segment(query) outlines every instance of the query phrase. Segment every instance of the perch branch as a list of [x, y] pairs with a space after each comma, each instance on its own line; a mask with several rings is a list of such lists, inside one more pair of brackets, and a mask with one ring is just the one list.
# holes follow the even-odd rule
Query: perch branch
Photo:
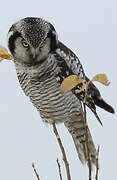
[[38, 174], [36, 169], [34, 163], [32, 163], [32, 167], [37, 178], [37, 180], [40, 180], [39, 174]]
[[101, 147], [98, 146], [96, 158], [96, 174], [95, 179], [98, 180], [99, 170], [99, 148]]
[[87, 94], [87, 90], [85, 90], [85, 96], [83, 105], [84, 111], [84, 122], [85, 132], [86, 146], [86, 151], [88, 164], [89, 174], [89, 180], [93, 179], [92, 178], [92, 171], [91, 156], [89, 146], [88, 131], [88, 127], [86, 115], [86, 104]]
[[63, 145], [57, 130], [55, 123], [53, 123], [53, 130], [55, 134], [57, 140], [62, 153], [63, 159], [65, 165], [67, 177], [68, 180], [71, 180], [71, 176], [70, 172], [69, 165], [66, 155]]
[[84, 121], [85, 133], [86, 145], [86, 149], [87, 153], [86, 151], [88, 164], [89, 174], [89, 180], [93, 179], [92, 178], [92, 172], [91, 159], [90, 151], [89, 146], [88, 132], [88, 127], [86, 117], [86, 107], [85, 103], [83, 104], [84, 110]]
[[62, 180], [62, 176], [60, 163], [59, 162], [57, 157], [57, 163], [59, 171], [60, 180]]

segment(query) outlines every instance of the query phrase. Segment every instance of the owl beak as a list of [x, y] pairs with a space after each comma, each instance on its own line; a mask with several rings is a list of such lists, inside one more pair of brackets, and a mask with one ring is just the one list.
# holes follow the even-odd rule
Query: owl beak
[[34, 60], [36, 57], [36, 51], [32, 53], [32, 56]]
[[31, 52], [31, 55], [33, 59], [36, 59], [37, 55], [37, 50], [33, 48]]

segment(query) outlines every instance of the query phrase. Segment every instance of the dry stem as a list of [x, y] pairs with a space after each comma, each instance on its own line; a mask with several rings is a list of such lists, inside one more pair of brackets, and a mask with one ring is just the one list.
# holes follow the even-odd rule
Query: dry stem
[[88, 127], [86, 115], [86, 104], [87, 94], [87, 90], [85, 90], [85, 94], [83, 106], [84, 110], [84, 121], [85, 133], [86, 145], [86, 149], [87, 153], [86, 151], [88, 164], [89, 174], [89, 180], [93, 179], [92, 178], [92, 169], [91, 156], [89, 146], [88, 131]]
[[69, 165], [65, 151], [61, 140], [56, 127], [55, 123], [53, 123], [53, 130], [56, 136], [56, 138], [57, 140], [62, 153], [63, 158], [65, 167], [66, 169], [67, 179], [70, 180], [71, 180], [71, 176], [70, 172]]
[[32, 167], [37, 178], [37, 180], [40, 180], [39, 174], [38, 174], [36, 169], [34, 163], [32, 163]]
[[62, 180], [62, 176], [60, 163], [59, 162], [57, 157], [57, 163], [59, 171], [60, 180]]
[[96, 174], [95, 179], [98, 180], [99, 170], [99, 146], [98, 146], [96, 158]]
[[86, 151], [87, 156], [88, 160], [87, 158], [88, 162], [89, 176], [89, 180], [93, 179], [92, 178], [92, 169], [91, 160], [91, 156], [89, 146], [88, 132], [88, 128], [86, 116], [86, 107], [85, 103], [83, 104], [84, 108], [84, 120], [85, 132], [86, 146], [87, 153]]

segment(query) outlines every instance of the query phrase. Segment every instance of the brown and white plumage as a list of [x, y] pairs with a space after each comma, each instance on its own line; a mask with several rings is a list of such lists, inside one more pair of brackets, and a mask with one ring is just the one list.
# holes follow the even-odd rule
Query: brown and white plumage
[[[8, 45], [11, 52], [13, 56], [17, 74], [20, 84], [25, 93], [30, 99], [33, 104], [37, 109], [39, 111], [43, 121], [51, 124], [55, 122], [56, 123], [63, 122], [72, 136], [80, 159], [83, 163], [87, 163], [87, 153], [86, 146], [84, 122], [83, 117], [83, 112], [81, 102], [84, 97], [83, 93], [79, 94], [75, 94], [74, 89], [66, 93], [62, 92], [60, 88], [60, 85], [64, 78], [72, 74], [76, 74], [85, 81], [87, 81], [87, 77], [86, 77], [81, 64], [79, 60], [73, 52], [64, 45], [58, 40], [56, 32], [53, 26], [49, 23], [39, 18], [26, 18], [19, 21], [10, 28], [9, 32]], [[88, 107], [96, 113], [95, 105], [99, 106], [102, 101], [103, 103], [103, 108], [113, 113], [114, 112], [113, 108], [104, 102], [99, 92], [95, 86], [92, 83], [88, 91], [89, 92], [87, 102]], [[91, 158], [92, 164], [95, 164], [96, 151], [89, 129], [88, 130]], [[75, 88], [79, 88], [78, 86]]]

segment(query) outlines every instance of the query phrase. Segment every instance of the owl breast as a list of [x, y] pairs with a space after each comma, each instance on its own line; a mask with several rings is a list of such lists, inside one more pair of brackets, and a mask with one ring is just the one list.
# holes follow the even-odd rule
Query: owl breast
[[53, 74], [47, 78], [31, 77], [26, 73], [17, 72], [18, 78], [22, 88], [27, 96], [28, 96], [33, 104], [37, 109], [39, 111], [42, 118], [44, 122], [51, 123], [56, 122], [56, 123], [60, 122], [64, 122], [71, 119], [73, 117], [71, 116], [78, 115], [80, 111], [81, 113], [81, 106], [79, 101], [78, 100], [72, 92], [70, 91], [66, 93], [62, 92], [60, 88], [60, 84], [57, 83], [56, 79]]

